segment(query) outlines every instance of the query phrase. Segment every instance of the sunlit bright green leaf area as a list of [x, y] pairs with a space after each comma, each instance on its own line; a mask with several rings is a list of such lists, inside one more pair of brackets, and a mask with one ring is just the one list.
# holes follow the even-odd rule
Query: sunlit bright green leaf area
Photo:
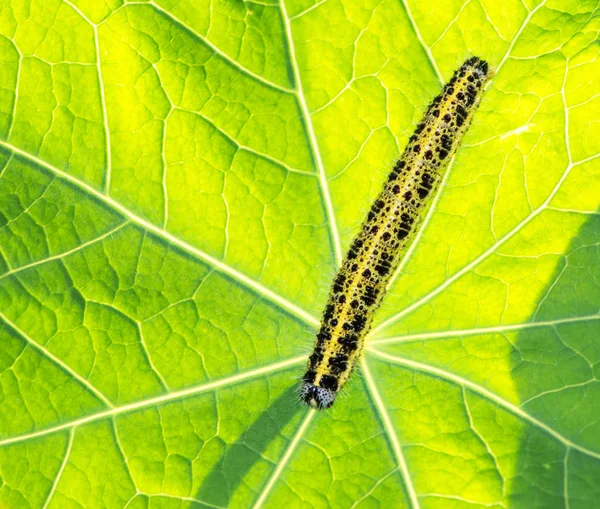
[[[594, 0], [0, 0], [0, 509], [367, 508], [460, 509], [600, 508], [600, 5]], [[353, 376], [330, 411], [316, 412], [300, 405], [296, 393], [334, 273], [379, 189], [427, 106], [456, 68], [470, 55], [486, 59], [496, 72], [419, 234], [395, 276]]]

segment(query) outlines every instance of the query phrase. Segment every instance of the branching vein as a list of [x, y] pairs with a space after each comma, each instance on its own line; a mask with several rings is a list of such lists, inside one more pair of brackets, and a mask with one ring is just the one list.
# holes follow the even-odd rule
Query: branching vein
[[305, 356], [298, 356], [262, 367], [247, 371], [225, 378], [213, 381], [193, 387], [176, 391], [159, 396], [138, 401], [99, 412], [71, 421], [59, 424], [55, 426], [25, 434], [4, 439], [0, 439], [0, 446], [23, 442], [80, 426], [90, 423], [135, 411], [141, 409], [154, 406], [211, 391], [217, 388], [230, 386], [246, 380], [260, 377], [270, 373], [274, 373], [305, 362]]
[[297, 92], [297, 96], [301, 111], [303, 115], [314, 160], [318, 170], [319, 182], [329, 226], [336, 261], [338, 266], [341, 266], [342, 258], [341, 244], [327, 177], [323, 163], [309, 110], [307, 104], [295, 53], [295, 48], [290, 20], [285, 5], [285, 0], [282, 0], [280, 4], [290, 55], [289, 56], [294, 76]]
[[16, 155], [33, 163], [62, 178], [113, 209], [132, 222], [192, 255], [253, 291], [260, 296], [268, 300], [297, 318], [312, 326], [318, 326], [318, 320], [302, 309], [261, 284], [223, 262], [209, 255], [175, 236], [162, 228], [135, 214], [115, 200], [69, 174], [35, 156], [24, 151], [4, 141], [0, 141], [0, 145], [11, 151]]
[[43, 346], [38, 343], [31, 338], [15, 324], [7, 318], [4, 314], [0, 312], [0, 320], [4, 321], [9, 326], [33, 348], [38, 351], [41, 355], [52, 362], [71, 377], [77, 381], [90, 392], [105, 404], [108, 408], [113, 408], [112, 403], [107, 399], [105, 395], [86, 379], [80, 375], [74, 370], [60, 359], [53, 354]]
[[577, 444], [549, 426], [519, 407], [476, 383], [470, 381], [460, 376], [436, 367], [385, 353], [375, 349], [369, 351], [374, 355], [391, 363], [403, 366], [450, 381], [462, 387], [465, 387], [493, 402], [513, 414], [527, 421], [539, 429], [547, 433], [562, 443], [566, 446], [574, 448], [587, 455], [600, 459], [600, 452], [593, 451]]

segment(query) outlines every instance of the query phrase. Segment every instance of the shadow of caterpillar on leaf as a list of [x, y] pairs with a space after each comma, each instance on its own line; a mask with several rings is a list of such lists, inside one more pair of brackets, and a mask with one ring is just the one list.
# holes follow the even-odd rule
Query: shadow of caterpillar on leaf
[[264, 459], [261, 455], [294, 417], [303, 410], [297, 402], [295, 386], [291, 386], [278, 397], [271, 404], [240, 436], [238, 441], [229, 446], [223, 455], [208, 474], [204, 480], [196, 495], [197, 500], [208, 501], [212, 504], [228, 507], [232, 496], [254, 465], [259, 461]]

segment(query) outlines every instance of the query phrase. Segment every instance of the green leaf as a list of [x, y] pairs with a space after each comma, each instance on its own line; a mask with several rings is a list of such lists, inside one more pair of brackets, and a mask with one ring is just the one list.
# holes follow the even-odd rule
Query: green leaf
[[[202, 0], [4, 0], [0, 1], [0, 461], [0, 508], [352, 507], [494, 508], [600, 508], [600, 98], [597, 1], [585, 0], [426, 2], [408, 1]], [[295, 392], [335, 268], [423, 110], [458, 65], [471, 54], [485, 58], [497, 71], [420, 235], [398, 273], [377, 319], [361, 364], [347, 391], [330, 411], [317, 413], [299, 406]]]

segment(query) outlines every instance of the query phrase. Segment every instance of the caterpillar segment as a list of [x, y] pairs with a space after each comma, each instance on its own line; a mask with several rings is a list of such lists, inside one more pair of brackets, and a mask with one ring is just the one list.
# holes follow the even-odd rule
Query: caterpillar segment
[[454, 74], [441, 93], [433, 100], [409, 141], [401, 158], [397, 161], [381, 191], [371, 207], [359, 233], [352, 243], [333, 282], [317, 336], [300, 391], [300, 399], [312, 408], [326, 409], [332, 406], [338, 393], [347, 381], [360, 355], [374, 315], [384, 296], [388, 283], [418, 231], [430, 203], [438, 188], [450, 160], [456, 151], [480, 101], [484, 86], [491, 76], [487, 63], [476, 56], [467, 60]]

